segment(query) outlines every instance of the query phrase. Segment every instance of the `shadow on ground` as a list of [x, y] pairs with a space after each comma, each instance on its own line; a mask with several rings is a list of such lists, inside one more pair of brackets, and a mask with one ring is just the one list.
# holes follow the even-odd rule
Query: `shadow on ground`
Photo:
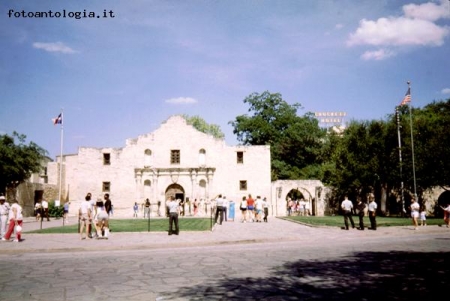
[[449, 253], [419, 253], [397, 252], [364, 252], [341, 258], [335, 261], [300, 260], [286, 264], [270, 271], [271, 276], [263, 278], [254, 277], [248, 278], [230, 278], [217, 281], [212, 280], [207, 284], [194, 287], [185, 287], [175, 293], [165, 295], [163, 300], [177, 299], [190, 300], [432, 300], [442, 295], [446, 297], [450, 283], [450, 274]]

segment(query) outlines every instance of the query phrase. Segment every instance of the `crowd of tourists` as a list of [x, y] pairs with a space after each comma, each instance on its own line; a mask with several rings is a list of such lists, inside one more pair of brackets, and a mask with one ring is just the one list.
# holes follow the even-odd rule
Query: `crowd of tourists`
[[[84, 200], [81, 204], [78, 213], [79, 220], [80, 226], [80, 239], [83, 240], [87, 238], [104, 239], [108, 239], [109, 234], [110, 230], [109, 222], [109, 218], [112, 214], [112, 202], [109, 197], [109, 193], [104, 195], [104, 201], [100, 198], [95, 201], [92, 198], [91, 193], [87, 193]], [[85, 230], [85, 236], [82, 235]]]

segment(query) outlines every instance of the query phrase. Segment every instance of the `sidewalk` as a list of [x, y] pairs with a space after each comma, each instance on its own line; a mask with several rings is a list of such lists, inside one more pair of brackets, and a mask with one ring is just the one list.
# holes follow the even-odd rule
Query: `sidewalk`
[[[216, 225], [212, 231], [196, 232], [184, 232], [180, 228], [180, 235], [167, 236], [167, 232], [111, 233], [108, 240], [98, 240], [94, 239], [80, 240], [78, 233], [64, 234], [40, 234], [22, 233], [22, 242], [0, 242], [0, 254], [9, 254], [49, 252], [93, 251], [120, 250], [157, 249], [181, 247], [198, 247], [214, 245], [261, 243], [274, 243], [294, 241], [303, 241], [307, 243], [338, 242], [358, 239], [359, 243], [382, 236], [390, 239], [400, 236], [410, 236], [417, 240], [421, 235], [436, 234], [448, 234], [450, 229], [443, 227], [433, 226], [419, 227], [418, 231], [410, 227], [382, 227], [375, 231], [360, 231], [356, 230], [344, 231], [336, 227], [312, 227], [276, 218], [271, 216], [268, 223], [243, 223], [236, 221], [225, 222], [221, 225]], [[41, 228], [41, 223], [32, 218], [26, 218], [23, 226], [25, 232]], [[51, 219], [51, 221], [42, 221], [42, 229], [63, 226], [63, 219]], [[69, 226], [77, 223], [77, 218], [72, 216], [69, 220]]]

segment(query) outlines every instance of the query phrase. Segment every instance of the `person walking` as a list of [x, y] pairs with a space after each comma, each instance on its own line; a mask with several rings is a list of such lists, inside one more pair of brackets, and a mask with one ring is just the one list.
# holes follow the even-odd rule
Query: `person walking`
[[370, 229], [372, 230], [376, 230], [377, 228], [376, 217], [377, 203], [375, 202], [375, 198], [373, 194], [370, 194], [369, 197], [369, 203], [368, 208], [369, 218], [371, 226]]
[[68, 218], [69, 208], [70, 202], [66, 202], [63, 207], [63, 209], [64, 213], [63, 218], [66, 224], [70, 223], [69, 222]]
[[240, 208], [242, 217], [242, 222], [245, 223], [246, 223], [247, 219], [247, 200], [245, 196], [244, 195], [240, 204]]
[[9, 225], [8, 229], [6, 233], [2, 239], [4, 241], [9, 241], [13, 231], [15, 231], [15, 237], [14, 242], [19, 242], [21, 241], [21, 237], [22, 227], [23, 222], [22, 207], [19, 205], [17, 200], [14, 200], [13, 203], [10, 208], [8, 215]]
[[411, 204], [410, 206], [411, 212], [412, 222], [414, 226], [414, 230], [417, 230], [418, 226], [418, 221], [420, 206], [417, 201], [415, 196], [413, 196], [411, 200]]
[[150, 218], [150, 202], [148, 198], [147, 198], [144, 205], [144, 220], [147, 216], [147, 218]]
[[420, 208], [420, 218], [421, 226], [425, 226], [427, 225], [426, 220], [426, 209], [425, 205], [422, 205]]
[[[79, 215], [80, 227], [80, 239], [82, 240], [87, 238], [91, 238], [90, 231], [89, 229], [91, 224], [92, 218], [92, 207], [90, 202], [91, 198], [90, 194], [86, 195], [85, 200], [81, 203], [78, 214]], [[83, 233], [84, 227], [86, 232], [86, 236], [84, 237], [83, 238]]]
[[[179, 212], [180, 210], [179, 205], [176, 201], [174, 196], [170, 196], [168, 204], [167, 202], [167, 210], [169, 214], [169, 230], [168, 235], [170, 235], [174, 234], [179, 235], [179, 229], [178, 218]], [[173, 231], [173, 226], [175, 226], [175, 231]]]
[[247, 205], [248, 211], [249, 221], [254, 222], [254, 207], [255, 201], [252, 197], [251, 194], [249, 194], [247, 200]]
[[363, 222], [364, 216], [364, 211], [366, 207], [367, 206], [363, 203], [361, 198], [359, 196], [358, 201], [358, 202], [356, 206], [357, 211], [359, 219], [359, 227], [356, 229], [360, 230], [364, 230], [364, 220]]
[[105, 202], [104, 201], [105, 210], [108, 215], [108, 216], [112, 216], [112, 202], [109, 197], [110, 197], [108, 193], [107, 192], [104, 196]]
[[47, 218], [47, 221], [51, 221], [49, 219], [49, 205], [48, 203], [44, 198], [41, 203], [43, 211], [43, 218]]
[[350, 220], [353, 229], [355, 226], [352, 216], [353, 203], [349, 200], [347, 195], [345, 195], [345, 198], [341, 205], [342, 210], [343, 208], [344, 213], [344, 217], [345, 229], [349, 231], [349, 227], [348, 220]]
[[133, 217], [137, 218], [138, 216], [139, 206], [137, 202], [136, 201], [133, 207], [133, 213], [134, 211], [133, 216]]
[[256, 222], [263, 222], [261, 221], [263, 210], [263, 202], [260, 196], [257, 196], [255, 203], [255, 218]]
[[441, 206], [440, 207], [444, 212], [444, 222], [447, 228], [449, 227], [450, 221], [449, 217], [450, 213], [450, 205], [448, 204], [446, 204], [445, 207]]
[[215, 201], [216, 203], [215, 223], [216, 225], [220, 215], [220, 223], [218, 224], [222, 225], [223, 219], [223, 211], [224, 213], [223, 207], [224, 201], [221, 194], [219, 194]]
[[8, 218], [10, 207], [8, 202], [6, 202], [6, 198], [4, 196], [0, 196], [0, 239], [4, 237], [6, 233], [6, 229]]
[[223, 218], [225, 221], [225, 222], [229, 221], [227, 219], [229, 204], [229, 202], [226, 198], [226, 196], [223, 196]]
[[35, 213], [36, 221], [39, 221], [41, 219], [42, 213], [42, 208], [40, 200], [38, 201], [37, 201], [34, 208], [35, 208]]
[[195, 199], [193, 204], [194, 208], [194, 216], [197, 216], [198, 211], [199, 203], [197, 199]]
[[269, 205], [267, 201], [267, 199], [265, 196], [263, 199], [263, 205], [264, 215], [264, 219], [263, 217], [264, 222], [268, 222], [268, 209]]

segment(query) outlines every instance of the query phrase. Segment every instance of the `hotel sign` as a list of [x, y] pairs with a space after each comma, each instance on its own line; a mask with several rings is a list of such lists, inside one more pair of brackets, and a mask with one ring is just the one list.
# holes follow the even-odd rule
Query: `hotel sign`
[[319, 121], [321, 123], [342, 123], [343, 120], [347, 113], [345, 112], [315, 112], [315, 116]]

